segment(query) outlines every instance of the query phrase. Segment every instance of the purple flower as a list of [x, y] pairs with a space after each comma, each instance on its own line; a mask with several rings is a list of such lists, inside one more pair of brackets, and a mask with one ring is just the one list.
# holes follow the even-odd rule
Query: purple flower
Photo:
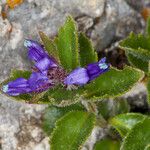
[[89, 76], [87, 72], [87, 69], [83, 68], [78, 68], [74, 70], [65, 78], [64, 83], [64, 84], [69, 85], [75, 84], [76, 85], [82, 85], [86, 84], [89, 80]]
[[2, 91], [7, 94], [13, 96], [17, 96], [21, 94], [36, 92], [41, 92], [46, 90], [54, 86], [54, 84], [52, 80], [48, 78], [48, 71], [53, 68], [58, 67], [58, 66], [55, 60], [46, 53], [43, 48], [38, 42], [30, 40], [25, 40], [24, 44], [28, 49], [28, 56], [33, 62], [34, 60], [35, 66], [33, 67], [35, 67], [37, 71], [32, 73], [29, 79], [19, 78], [15, 80], [10, 82], [2, 87]]
[[96, 78], [103, 73], [107, 71], [108, 71], [109, 67], [109, 64], [106, 63], [106, 58], [105, 57], [103, 58], [98, 62], [90, 64], [86, 67], [88, 75], [89, 75], [90, 81]]
[[106, 58], [102, 58], [99, 62], [93, 63], [86, 66], [88, 67], [84, 68], [78, 68], [74, 70], [65, 78], [64, 83], [64, 84], [69, 85], [75, 84], [76, 85], [82, 85], [86, 84], [92, 80], [96, 78], [103, 73], [107, 71], [108, 71], [109, 67], [109, 64], [106, 63]]
[[32, 92], [41, 92], [46, 90], [52, 87], [53, 87], [53, 85], [52, 80], [51, 80], [46, 76], [41, 73], [35, 72], [34, 73], [33, 72], [28, 80], [28, 83]]
[[68, 75], [67, 74], [65, 70], [60, 66], [59, 66], [54, 58], [48, 55], [48, 53], [44, 50], [43, 46], [38, 43], [38, 42], [30, 40], [25, 40], [24, 44], [26, 48], [27, 46], [28, 52], [28, 56], [34, 63], [34, 70], [30, 76], [29, 79], [19, 78], [15, 80], [10, 82], [2, 87], [2, 91], [7, 94], [13, 96], [17, 96], [21, 94], [40, 92], [47, 90], [59, 84], [63, 84], [68, 86], [69, 88], [69, 85], [77, 85], [81, 86], [86, 84], [108, 70], [110, 65], [106, 63], [106, 58], [101, 59], [99, 62], [93, 63], [86, 66], [88, 67], [83, 68], [79, 67], [74, 70]]
[[31, 90], [27, 80], [23, 78], [19, 78], [15, 80], [8, 83], [8, 84], [3, 86], [2, 89], [3, 92], [9, 94], [7, 95], [18, 96], [19, 94], [30, 93], [31, 91]]
[[49, 56], [44, 50], [43, 46], [37, 42], [32, 40], [25, 40], [24, 44], [25, 48], [26, 46], [28, 50], [28, 55], [29, 59], [30, 59], [35, 62], [35, 67], [40, 71], [45, 74], [46, 74], [48, 69], [53, 67], [57, 67], [57, 65], [55, 59]]
[[45, 57], [50, 57], [48, 55], [44, 50], [42, 46], [42, 45], [37, 42], [32, 40], [27, 39], [24, 41], [24, 45], [28, 50], [28, 58], [36, 62], [37, 62], [44, 58]]

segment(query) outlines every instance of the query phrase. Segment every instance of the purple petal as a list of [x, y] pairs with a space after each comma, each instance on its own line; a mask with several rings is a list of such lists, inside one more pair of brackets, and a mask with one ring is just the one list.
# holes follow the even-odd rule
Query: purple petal
[[56, 67], [58, 66], [53, 62], [55, 61], [53, 61], [47, 57], [44, 58], [40, 60], [40, 61], [35, 64], [35, 67], [39, 69], [40, 71], [44, 73], [44, 72], [49, 70], [49, 68]]
[[21, 94], [30, 93], [31, 91], [31, 90], [28, 83], [26, 79], [22, 78], [19, 78], [15, 80], [8, 83], [8, 84], [3, 86], [2, 89], [3, 92], [9, 94], [7, 95], [16, 96]]
[[45, 90], [46, 90], [52, 86], [54, 85], [52, 83], [50, 79], [49, 81], [49, 78], [41, 73], [35, 72], [36, 73], [32, 73], [28, 81], [29, 85], [32, 90], [32, 91], [37, 92], [41, 92]]
[[47, 57], [48, 57], [48, 55], [44, 50], [42, 46], [42, 45], [35, 41], [32, 40], [28, 40], [28, 39], [24, 41], [24, 46], [28, 48], [28, 57], [32, 60], [36, 62], [40, 61], [42, 58]]
[[102, 58], [100, 61], [92, 64], [89, 64], [87, 67], [87, 72], [89, 76], [90, 80], [90, 81], [96, 78], [103, 73], [107, 71], [108, 71], [109, 67], [109, 64], [106, 64], [106, 58]]
[[65, 78], [64, 83], [64, 84], [69, 85], [73, 84], [78, 85], [82, 85], [86, 84], [89, 80], [88, 73], [87, 75], [87, 70], [84, 68], [78, 68], [74, 70]]
[[100, 63], [106, 63], [106, 57], [102, 58], [99, 62]]

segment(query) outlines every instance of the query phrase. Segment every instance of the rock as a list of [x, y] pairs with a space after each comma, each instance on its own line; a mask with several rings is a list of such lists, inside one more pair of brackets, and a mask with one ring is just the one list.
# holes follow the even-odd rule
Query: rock
[[106, 129], [101, 128], [97, 126], [93, 129], [93, 130], [90, 136], [85, 143], [82, 149], [83, 150], [93, 150], [94, 144], [98, 141], [104, 138], [105, 137], [106, 137], [108, 131], [107, 127]]
[[139, 14], [129, 7], [125, 1], [121, 0], [117, 0], [111, 1], [113, 0], [107, 0], [107, 2], [105, 6], [105, 13], [101, 16], [103, 17], [99, 17], [96, 23], [93, 27], [92, 30], [87, 31], [88, 36], [92, 39], [97, 50], [98, 51], [102, 50], [107, 47], [112, 43], [115, 41], [119, 40], [126, 37], [131, 31], [138, 33], [142, 31], [141, 28], [142, 26], [143, 28], [143, 21]]
[[136, 112], [145, 113], [149, 111], [147, 100], [147, 93], [145, 85], [142, 83], [138, 83], [137, 85], [132, 88], [132, 90], [127, 93], [122, 97], [126, 99], [127, 99], [131, 107], [131, 111], [134, 112]]
[[[8, 19], [3, 20], [2, 16], [1, 18], [0, 16], [0, 34], [1, 32], [0, 37], [4, 37], [8, 32], [10, 32], [11, 29], [11, 25], [9, 21], [8, 20]], [[0, 13], [1, 11], [1, 6], [0, 8]]]
[[[44, 105], [31, 105], [17, 102], [13, 101], [5, 96], [4, 96], [0, 94], [0, 132], [1, 144], [2, 150], [30, 150], [35, 148], [37, 144], [40, 144], [44, 146], [46, 142], [44, 139], [45, 139], [45, 135], [42, 130], [41, 127], [41, 119], [40, 119], [46, 106]], [[47, 150], [49, 149], [44, 148], [40, 150]]]
[[142, 7], [143, 9], [144, 4], [144, 0], [137, 1], [135, 0], [126, 0], [129, 5], [133, 8], [138, 11], [141, 11]]
[[[115, 41], [124, 37], [132, 30], [140, 33], [142, 27], [141, 22], [141, 18], [137, 16], [134, 10], [130, 7], [127, 4], [124, 0], [55, 0], [25, 0], [22, 4], [18, 6], [13, 9], [9, 9], [5, 20], [0, 16], [0, 77], [0, 82], [8, 77], [11, 69], [15, 68], [20, 69], [28, 69], [31, 67], [30, 62], [27, 58], [27, 50], [24, 48], [23, 43], [25, 38], [31, 38], [39, 41], [38, 31], [41, 30], [49, 36], [53, 38], [57, 33], [59, 27], [63, 24], [65, 20], [67, 15], [70, 14], [76, 19], [79, 25], [79, 30], [84, 32], [92, 39], [97, 50], [102, 50], [110, 45]], [[48, 150], [49, 148], [48, 139], [43, 132], [41, 128], [41, 117], [46, 105], [31, 105], [17, 102], [13, 101], [9, 98], [1, 94], [0, 96], [0, 149], [5, 150]], [[2, 7], [4, 7], [6, 0], [0, 0], [0, 12]], [[89, 142], [89, 147], [92, 147], [93, 143]]]

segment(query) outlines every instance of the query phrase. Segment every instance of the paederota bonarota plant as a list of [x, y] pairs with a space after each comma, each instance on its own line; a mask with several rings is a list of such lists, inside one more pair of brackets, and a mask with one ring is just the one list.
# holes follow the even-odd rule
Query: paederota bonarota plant
[[[69, 16], [64, 24], [60, 29], [57, 36], [54, 40], [49, 39], [43, 32], [39, 32], [41, 40], [41, 42], [37, 42], [32, 40], [25, 40], [24, 45], [28, 51], [28, 57], [34, 64], [31, 71], [16, 70], [12, 70], [10, 78], [5, 81], [1, 84], [1, 92], [19, 101], [24, 101], [28, 103], [45, 104], [49, 104], [49, 106], [46, 110], [43, 119], [43, 129], [50, 138], [51, 150], [72, 150], [81, 149], [83, 145], [91, 133], [94, 127], [98, 126], [106, 128], [110, 131], [109, 137], [97, 143], [94, 149], [96, 150], [104, 148], [107, 143], [109, 147], [113, 146], [116, 150], [120, 148], [120, 142], [119, 138], [114, 139], [110, 137], [115, 137], [117, 133], [113, 133], [109, 130], [113, 127], [118, 131], [123, 139], [131, 144], [128, 138], [133, 135], [132, 130], [141, 130], [138, 124], [142, 124], [142, 127], [146, 125], [146, 130], [150, 128], [147, 125], [149, 122], [149, 118], [143, 115], [134, 113], [126, 113], [129, 111], [129, 107], [125, 99], [119, 101], [120, 96], [129, 91], [135, 84], [143, 79], [144, 75], [143, 71], [126, 65], [121, 71], [113, 67], [107, 62], [105, 57], [98, 60], [98, 56], [93, 47], [90, 40], [82, 33], [78, 33], [74, 20]], [[110, 114], [105, 112], [108, 112], [109, 107], [105, 102], [110, 98], [112, 100], [117, 98]], [[125, 141], [121, 146], [122, 150], [127, 150], [128, 146]], [[147, 147], [147, 140], [141, 147]], [[142, 139], [137, 133], [138, 140]], [[132, 150], [135, 150], [134, 146]], [[113, 142], [117, 141], [116, 144]]]
[[81, 86], [88, 83], [99, 76], [100, 75], [105, 72], [109, 70], [109, 64], [106, 63], [106, 58], [102, 58], [100, 61], [95, 63], [89, 64], [84, 68], [83, 67], [79, 67], [75, 69], [68, 75], [65, 69], [62, 68], [53, 57], [50, 56], [45, 52], [43, 47], [38, 42], [30, 40], [25, 40], [24, 44], [28, 49], [28, 57], [35, 63], [33, 69], [32, 68], [33, 71], [29, 78], [30, 79], [20, 78], [19, 78], [13, 81], [11, 81], [7, 84], [2, 86], [2, 91], [7, 94], [12, 96], [16, 96], [21, 94], [32, 93], [38, 93], [46, 90], [52, 88], [57, 85], [62, 85], [67, 90], [69, 85], [71, 89], [71, 85], [75, 87], [76, 86]]

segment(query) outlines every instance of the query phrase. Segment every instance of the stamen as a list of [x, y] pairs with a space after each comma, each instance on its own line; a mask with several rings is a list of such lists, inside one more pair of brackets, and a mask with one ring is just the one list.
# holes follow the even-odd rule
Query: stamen
[[55, 85], [59, 84], [63, 82], [67, 75], [67, 74], [64, 69], [63, 69], [60, 67], [56, 67], [49, 69], [49, 70], [47, 75], [50, 80], [52, 80], [52, 81]]

